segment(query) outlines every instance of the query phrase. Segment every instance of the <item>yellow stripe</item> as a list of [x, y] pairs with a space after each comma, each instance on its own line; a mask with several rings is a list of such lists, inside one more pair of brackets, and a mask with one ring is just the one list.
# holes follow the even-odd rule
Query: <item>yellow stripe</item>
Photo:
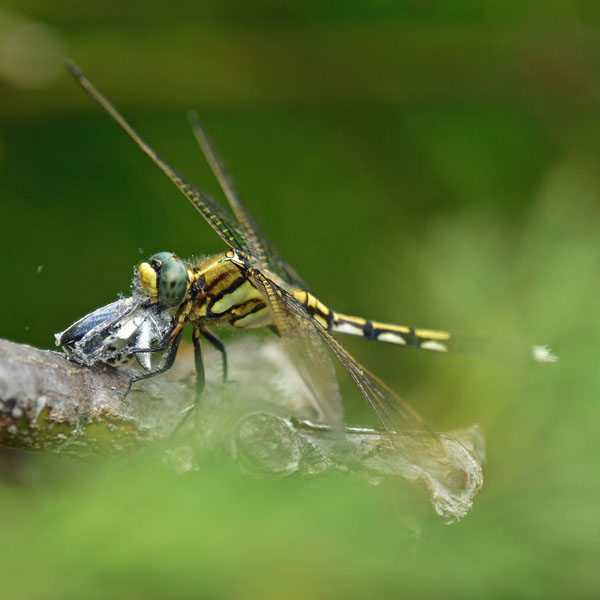
[[334, 316], [335, 320], [342, 319], [351, 323], [354, 323], [360, 325], [366, 325], [367, 321], [366, 319], [359, 317], [355, 317], [342, 314], [338, 313], [334, 313]]
[[317, 302], [316, 307], [319, 312], [325, 316], [327, 316], [330, 312], [327, 306], [326, 306], [321, 302], [317, 300]]
[[318, 322], [321, 326], [327, 329], [328, 325], [326, 321], [321, 315], [317, 314], [315, 314], [314, 316], [313, 314], [313, 319]]
[[449, 332], [433, 330], [423, 329], [416, 329], [415, 333], [418, 337], [431, 339], [436, 340], [446, 340], [452, 336]]
[[211, 306], [211, 311], [216, 314], [222, 314], [229, 310], [233, 306], [242, 304], [253, 299], [262, 300], [257, 291], [247, 279], [243, 284], [231, 292], [225, 295]]
[[314, 295], [302, 290], [294, 292], [294, 296], [303, 304], [308, 308], [312, 309], [313, 311], [321, 313], [325, 317], [329, 315], [330, 309], [320, 301]]
[[373, 321], [372, 324], [375, 329], [394, 331], [407, 334], [411, 332], [409, 327], [389, 324], [387, 324]]
[[293, 294], [296, 299], [302, 304], [305, 304], [308, 296], [307, 292], [303, 290], [298, 290], [300, 291], [294, 291]]

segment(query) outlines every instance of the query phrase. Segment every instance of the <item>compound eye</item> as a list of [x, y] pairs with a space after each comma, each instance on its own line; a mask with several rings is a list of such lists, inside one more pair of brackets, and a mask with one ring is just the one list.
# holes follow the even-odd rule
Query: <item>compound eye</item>
[[148, 263], [150, 263], [157, 271], [160, 267], [160, 265], [168, 261], [168, 260], [175, 255], [173, 253], [164, 251], [165, 252], [160, 252], [153, 255], [148, 259]]
[[187, 289], [188, 276], [187, 271], [183, 263], [178, 260], [167, 260], [160, 267], [158, 289], [159, 301], [167, 306], [174, 306], [180, 304], [185, 296]]

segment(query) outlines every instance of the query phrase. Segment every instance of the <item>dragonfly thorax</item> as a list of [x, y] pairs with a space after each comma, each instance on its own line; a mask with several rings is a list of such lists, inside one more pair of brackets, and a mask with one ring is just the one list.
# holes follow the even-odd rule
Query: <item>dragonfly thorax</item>
[[141, 263], [137, 269], [137, 277], [142, 288], [151, 298], [168, 307], [178, 306], [184, 299], [189, 288], [190, 282], [189, 274], [184, 262], [171, 252], [161, 252], [153, 255], [147, 262]]

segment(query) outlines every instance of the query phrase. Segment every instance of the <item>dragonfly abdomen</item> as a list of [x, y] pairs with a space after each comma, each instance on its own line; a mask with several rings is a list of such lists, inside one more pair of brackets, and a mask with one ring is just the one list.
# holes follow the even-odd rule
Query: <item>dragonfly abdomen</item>
[[447, 343], [451, 336], [449, 332], [426, 329], [417, 329], [410, 327], [384, 323], [353, 316], [333, 312], [334, 317], [331, 331], [353, 335], [360, 336], [366, 339], [396, 344], [409, 348], [418, 348], [426, 350], [441, 352], [448, 352], [449, 349]]
[[327, 307], [312, 294], [303, 290], [293, 292], [295, 297], [313, 318], [329, 331], [357, 336], [369, 340], [373, 340], [396, 344], [411, 348], [417, 348], [446, 353], [449, 349], [447, 343], [452, 335], [445, 331], [418, 329], [406, 326], [382, 323], [360, 317], [347, 315], [333, 311]]

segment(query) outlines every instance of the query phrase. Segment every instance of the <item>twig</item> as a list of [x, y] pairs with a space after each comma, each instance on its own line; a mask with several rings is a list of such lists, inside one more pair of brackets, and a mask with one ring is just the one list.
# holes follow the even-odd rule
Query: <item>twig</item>
[[0, 444], [4, 446], [84, 457], [115, 452], [166, 436], [175, 423], [180, 410], [191, 403], [190, 387], [171, 377], [158, 378], [136, 385], [127, 399], [123, 398], [130, 374], [129, 370], [116, 370], [108, 367], [86, 368], [67, 360], [64, 354], [0, 340]]
[[[313, 476], [341, 470], [375, 483], [391, 478], [416, 482], [426, 489], [436, 511], [450, 521], [461, 517], [469, 510], [473, 497], [481, 485], [482, 436], [477, 426], [448, 435], [406, 431], [395, 435], [373, 428], [349, 427], [340, 432], [309, 420], [312, 415], [307, 390], [277, 343], [250, 338], [228, 344], [231, 372], [238, 381], [231, 384], [220, 383], [218, 369], [210, 368], [206, 392], [194, 426], [194, 419], [189, 419], [194, 437], [186, 436], [170, 444], [164, 455], [176, 469], [183, 470], [197, 467], [201, 453], [217, 451], [229, 455], [242, 470], [268, 477]], [[129, 450], [169, 438], [180, 421], [182, 413], [193, 401], [193, 362], [184, 349], [173, 369], [163, 375], [137, 383], [127, 398], [123, 397], [132, 371], [107, 367], [82, 367], [66, 359], [63, 354], [0, 340], [0, 445], [82, 458], [98, 455], [120, 455]], [[214, 356], [209, 354], [207, 363], [213, 363]]]

